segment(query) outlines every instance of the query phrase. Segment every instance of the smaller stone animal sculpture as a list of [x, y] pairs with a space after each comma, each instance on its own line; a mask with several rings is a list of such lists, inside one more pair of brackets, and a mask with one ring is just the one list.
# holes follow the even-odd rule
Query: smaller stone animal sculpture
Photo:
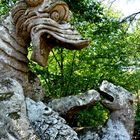
[[98, 130], [98, 133], [94, 132], [92, 128], [88, 130], [82, 130], [81, 132], [87, 131], [83, 135], [79, 135], [79, 139], [82, 140], [131, 140], [132, 138], [134, 123], [133, 101], [133, 99], [132, 94], [123, 88], [119, 86], [116, 86], [111, 83], [110, 83], [107, 81], [103, 81], [103, 82], [100, 87], [100, 94], [106, 99], [102, 100], [102, 103], [106, 109], [107, 108], [110, 112], [110, 114], [106, 124], [102, 128]]

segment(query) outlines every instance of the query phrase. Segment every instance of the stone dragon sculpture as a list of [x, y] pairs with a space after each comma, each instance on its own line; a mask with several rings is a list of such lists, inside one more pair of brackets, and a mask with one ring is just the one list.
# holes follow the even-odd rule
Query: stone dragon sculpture
[[[78, 130], [75, 132], [71, 127], [67, 125], [65, 120], [59, 115], [65, 116], [69, 116], [83, 108], [93, 105], [98, 101], [102, 101], [99, 92], [93, 90], [77, 95], [54, 100], [48, 103], [47, 105], [40, 101], [43, 91], [37, 78], [29, 71], [28, 64], [28, 48], [31, 42], [33, 49], [31, 59], [43, 67], [46, 66], [49, 54], [54, 47], [58, 45], [67, 49], [74, 50], [78, 50], [84, 48], [89, 44], [89, 40], [84, 40], [80, 35], [68, 22], [70, 16], [70, 12], [68, 6], [65, 2], [58, 0], [19, 0], [11, 10], [8, 16], [4, 18], [0, 26], [0, 103], [0, 140], [39, 140], [37, 139], [46, 140], [87, 140], [91, 139], [94, 140], [98, 139], [103, 140], [118, 140], [116, 138], [123, 140], [129, 140], [133, 126], [132, 99], [129, 93], [124, 88], [117, 88], [114, 85], [106, 86], [111, 84], [103, 84], [100, 89], [103, 93], [100, 94], [107, 99], [103, 101], [104, 106], [111, 111], [110, 117], [105, 127], [99, 132], [102, 132], [102, 137], [99, 133], [90, 138], [88, 137], [89, 133], [93, 136], [94, 132], [89, 130], [81, 135]], [[124, 134], [117, 133], [118, 131], [118, 127], [124, 129]], [[37, 99], [37, 102], [31, 99]], [[114, 130], [109, 128], [113, 126]], [[110, 102], [110, 98], [114, 100]]]
[[[23, 87], [26, 87], [26, 90], [28, 86], [30, 91], [34, 90], [29, 88], [32, 86], [29, 81], [30, 76], [29, 75], [30, 73], [28, 68], [27, 49], [32, 41], [33, 50], [32, 54], [31, 59], [37, 63], [42, 66], [46, 66], [49, 54], [52, 49], [56, 46], [60, 46], [68, 49], [75, 50], [81, 49], [85, 47], [89, 44], [89, 40], [84, 40], [76, 30], [67, 22], [71, 14], [70, 13], [68, 6], [65, 2], [57, 0], [20, 0], [12, 9], [8, 17], [4, 19], [0, 28], [0, 70], [1, 72], [0, 77], [10, 77], [20, 82]], [[27, 95], [30, 95], [29, 91], [26, 91]]]

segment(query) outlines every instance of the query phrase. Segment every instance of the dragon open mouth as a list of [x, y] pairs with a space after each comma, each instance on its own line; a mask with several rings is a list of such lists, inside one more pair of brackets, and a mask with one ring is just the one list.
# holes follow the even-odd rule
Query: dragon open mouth
[[100, 96], [101, 95], [103, 98], [102, 104], [103, 102], [103, 104], [106, 103], [104, 104], [108, 103], [106, 104], [114, 102], [115, 98], [115, 96], [112, 88], [110, 84], [105, 80], [106, 81], [103, 81], [99, 89]]
[[108, 100], [109, 102], [113, 102], [114, 101], [114, 97], [107, 93], [100, 90], [99, 91], [100, 95], [105, 99], [103, 100]]
[[71, 15], [68, 5], [64, 2], [60, 0], [59, 1], [55, 0], [44, 0], [46, 1], [41, 0], [39, 1], [27, 0], [25, 1], [19, 2], [12, 12], [13, 23], [16, 25], [16, 30], [17, 34], [20, 33], [20, 36], [24, 37], [25, 41], [29, 41], [31, 39], [32, 44], [33, 48], [33, 52], [31, 58], [32, 60], [36, 62], [40, 65], [42, 66], [46, 66], [47, 64], [48, 57], [51, 50], [56, 46], [57, 46], [72, 50], [78, 50], [88, 46], [89, 42], [88, 40], [84, 40], [80, 35], [68, 22]]
[[[48, 23], [51, 23], [55, 21], [50, 21], [52, 22], [47, 22], [47, 26], [46, 24], [38, 25], [32, 28], [31, 33], [31, 38], [33, 46], [33, 53], [31, 58], [40, 65], [42, 66], [46, 66], [49, 54], [52, 49], [53, 48], [58, 45], [61, 47], [61, 46], [67, 49], [74, 50], [78, 50], [83, 48], [87, 46], [88, 46], [89, 42], [88, 40], [84, 40], [77, 31], [72, 28], [69, 24], [59, 24], [55, 22], [55, 24], [52, 24], [48, 25]], [[51, 20], [50, 18], [49, 20]]]
[[30, 33], [33, 48], [33, 52], [31, 58], [32, 60], [36, 62], [40, 65], [42, 66], [46, 66], [47, 64], [48, 57], [51, 50], [56, 46], [57, 46], [72, 50], [78, 50], [88, 46], [89, 42], [88, 40], [84, 40], [81, 36], [78, 31], [73, 28], [67, 21], [68, 21], [70, 16], [70, 12], [68, 6], [65, 2], [59, 1], [54, 1], [53, 3], [49, 3], [49, 1], [43, 1], [41, 5], [39, 5], [35, 8], [31, 8], [31, 9], [26, 11], [26, 13], [27, 17], [25, 17], [25, 21], [23, 24], [23, 28], [21, 28], [25, 31], [26, 29], [28, 33]]

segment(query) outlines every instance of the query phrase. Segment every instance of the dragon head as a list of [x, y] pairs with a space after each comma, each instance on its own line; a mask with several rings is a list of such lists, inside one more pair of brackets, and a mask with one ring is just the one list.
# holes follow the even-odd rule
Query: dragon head
[[12, 15], [13, 21], [16, 27], [16, 31], [18, 35], [19, 35], [26, 39], [27, 38], [31, 40], [32, 41], [33, 51], [31, 58], [33, 60], [42, 66], [46, 66], [49, 54], [52, 49], [53, 48], [59, 44], [60, 45], [65, 48], [73, 50], [78, 50], [88, 46], [89, 42], [88, 40], [84, 40], [80, 35], [77, 30], [74, 29], [68, 22], [69, 19], [71, 14], [70, 13], [68, 6], [65, 2], [58, 0], [20, 0], [12, 10]]
[[107, 81], [103, 81], [100, 87], [100, 92], [102, 97], [103, 95], [104, 100], [103, 98], [102, 104], [111, 111], [119, 110], [129, 108], [132, 106], [133, 102], [133, 98], [132, 94], [125, 89], [119, 86], [116, 86], [111, 83], [110, 83]]

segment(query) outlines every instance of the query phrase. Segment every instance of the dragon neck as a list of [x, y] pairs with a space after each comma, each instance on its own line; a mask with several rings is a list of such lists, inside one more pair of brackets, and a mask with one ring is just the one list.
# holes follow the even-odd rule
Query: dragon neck
[[27, 47], [29, 44], [30, 43], [26, 40], [24, 40], [18, 35], [17, 35], [15, 27], [12, 21], [11, 15], [9, 14], [10, 15], [6, 17], [0, 26], [0, 63], [0, 68], [1, 74], [0, 72], [0, 77], [8, 77], [13, 78], [17, 80], [24, 86], [28, 81], [28, 66], [27, 51]]
[[130, 135], [132, 137], [134, 125], [134, 114], [133, 116], [134, 112], [133, 114], [133, 108], [132, 107], [128, 107], [120, 110], [112, 111], [110, 115], [109, 120], [111, 120], [112, 123], [116, 124], [117, 121], [119, 124], [122, 124]]

